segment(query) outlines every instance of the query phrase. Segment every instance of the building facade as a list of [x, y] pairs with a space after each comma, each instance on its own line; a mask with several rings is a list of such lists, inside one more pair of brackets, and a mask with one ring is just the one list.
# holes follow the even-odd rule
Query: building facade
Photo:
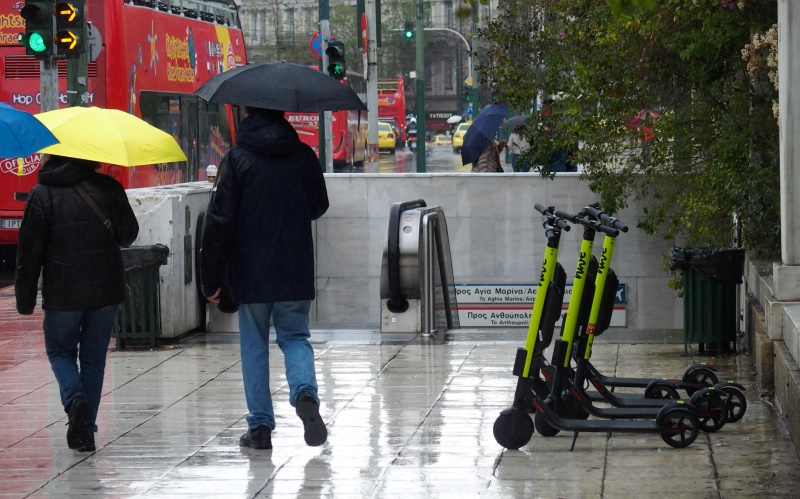
[[[433, 0], [424, 4], [425, 28], [425, 108], [428, 122], [435, 128], [448, 129], [445, 117], [455, 114], [464, 114], [471, 103], [465, 100], [466, 80], [470, 73], [468, 44], [472, 47], [473, 34], [491, 15], [497, 0], [487, 5], [479, 5], [476, 17], [464, 9], [465, 3], [460, 0]], [[319, 60], [312, 52], [312, 38], [319, 29], [320, 9], [318, 0], [240, 0], [238, 4], [248, 50], [248, 59], [252, 62], [283, 60], [312, 65], [318, 64]], [[416, 71], [416, 40], [404, 39], [403, 30], [405, 21], [415, 20], [417, 3], [398, 0], [380, 0], [381, 27], [378, 54], [379, 77], [388, 78], [404, 75], [407, 112], [415, 115], [416, 99], [416, 82], [411, 77]], [[332, 0], [328, 9], [331, 31], [337, 40], [345, 41], [348, 72], [364, 73], [362, 52], [358, 45], [360, 34], [356, 21], [356, 0]]]

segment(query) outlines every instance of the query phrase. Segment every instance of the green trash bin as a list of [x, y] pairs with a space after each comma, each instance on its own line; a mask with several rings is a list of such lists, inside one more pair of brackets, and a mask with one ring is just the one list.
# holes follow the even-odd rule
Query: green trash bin
[[120, 307], [114, 329], [114, 336], [116, 340], [116, 349], [121, 350], [128, 346], [148, 346], [152, 349], [157, 348], [158, 339], [161, 335], [160, 298], [160, 286], [159, 267], [166, 263], [169, 251], [165, 245], [157, 244], [156, 245], [121, 248], [125, 270], [125, 280], [129, 291], [127, 299]]
[[698, 343], [700, 354], [735, 353], [738, 317], [737, 286], [742, 283], [745, 252], [745, 248], [701, 247], [679, 248], [674, 246], [670, 252], [673, 263], [670, 269], [682, 271], [684, 277], [683, 290], [684, 318], [684, 342], [685, 350], [688, 354], [688, 345]]

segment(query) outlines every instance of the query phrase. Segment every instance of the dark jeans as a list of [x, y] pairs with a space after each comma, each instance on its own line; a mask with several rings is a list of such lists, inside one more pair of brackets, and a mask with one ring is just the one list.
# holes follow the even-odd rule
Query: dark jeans
[[520, 154], [511, 154], [511, 159], [512, 167], [514, 172], [529, 172], [531, 167], [523, 162], [518, 161]]
[[74, 397], [79, 394], [85, 396], [91, 407], [90, 415], [87, 425], [90, 431], [97, 431], [96, 420], [103, 384], [107, 352], [115, 320], [119, 309], [119, 304], [97, 309], [67, 312], [44, 311], [43, 326], [46, 352], [60, 389], [60, 398], [65, 410]]

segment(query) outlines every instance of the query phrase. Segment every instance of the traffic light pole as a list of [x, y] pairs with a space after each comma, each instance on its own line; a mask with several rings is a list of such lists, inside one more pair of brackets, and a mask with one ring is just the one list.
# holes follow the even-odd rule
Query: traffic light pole
[[85, 51], [78, 59], [67, 59], [67, 95], [68, 107], [74, 107], [79, 106], [86, 107], [88, 103], [85, 97], [87, 90], [87, 73], [88, 59]]
[[45, 112], [57, 109], [59, 105], [58, 98], [58, 74], [55, 57], [49, 56], [48, 58], [40, 60], [40, 98], [41, 112]]
[[[318, 131], [318, 150], [320, 163], [324, 170], [329, 173], [333, 173], [332, 152], [332, 148], [328, 146], [328, 142], [331, 138], [330, 111], [319, 112]], [[319, 23], [322, 42], [321, 51], [322, 58], [320, 64], [320, 71], [326, 72], [328, 65], [328, 56], [326, 53], [328, 40], [330, 36], [329, 11], [329, 0], [319, 0]]]
[[[479, 89], [476, 76], [477, 70], [472, 64], [478, 60], [472, 61], [471, 59], [470, 66], [470, 73], [471, 83], [470, 83], [472, 94], [471, 104], [473, 107], [473, 116], [477, 117], [480, 111], [479, 93]], [[478, 8], [473, 8], [472, 17], [472, 24], [471, 28], [473, 40], [477, 40], [478, 12]]]
[[368, 135], [367, 148], [367, 154], [368, 172], [373, 173], [378, 173], [379, 169], [378, 124], [377, 95], [377, 13], [375, 0], [366, 0], [365, 7], [365, 12], [367, 20], [367, 42], [366, 55], [367, 66], [366, 70], [367, 78]]
[[417, 130], [417, 173], [422, 173], [426, 172], [426, 135], [425, 112], [425, 82], [424, 31], [423, 0], [417, 0], [416, 7], [416, 23], [415, 27], [416, 45], [416, 108]]

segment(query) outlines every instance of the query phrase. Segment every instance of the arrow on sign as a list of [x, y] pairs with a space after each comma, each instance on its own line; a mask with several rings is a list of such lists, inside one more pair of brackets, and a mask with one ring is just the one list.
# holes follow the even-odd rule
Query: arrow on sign
[[59, 44], [66, 47], [70, 50], [75, 49], [78, 43], [78, 38], [75, 34], [70, 31], [62, 31], [57, 34]]
[[68, 3], [63, 4], [58, 4], [60, 9], [57, 13], [68, 22], [73, 22], [77, 16], [77, 11], [74, 6]]

